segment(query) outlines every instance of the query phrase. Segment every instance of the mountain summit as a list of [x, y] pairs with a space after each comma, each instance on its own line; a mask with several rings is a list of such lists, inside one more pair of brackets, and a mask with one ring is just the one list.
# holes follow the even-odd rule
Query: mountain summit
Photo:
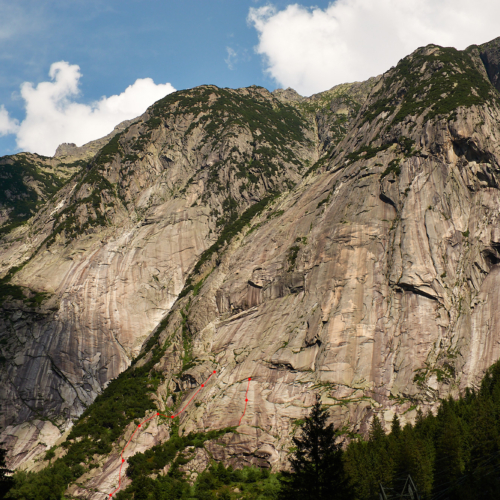
[[117, 486], [121, 464], [120, 453], [139, 422], [158, 412], [173, 414], [184, 408], [211, 373], [217, 373], [176, 422], [152, 419], [141, 440], [131, 443], [127, 457], [162, 443], [172, 434], [236, 428], [207, 443], [182, 467], [200, 473], [212, 458], [237, 466], [248, 464], [283, 468], [296, 424], [320, 396], [335, 424], [364, 435], [375, 414], [387, 425], [396, 413], [403, 422], [413, 422], [418, 410], [434, 409], [441, 399], [478, 383], [487, 368], [500, 357], [500, 216], [500, 38], [462, 51], [431, 45], [417, 50], [382, 75], [361, 83], [344, 84], [305, 99], [291, 89], [269, 92], [263, 88], [223, 89], [210, 85], [170, 94], [119, 130], [98, 151], [79, 158], [68, 144], [52, 159], [22, 153], [0, 159], [0, 178], [4, 184], [1, 236], [0, 339], [2, 354], [0, 393], [2, 440], [9, 449], [10, 466], [36, 470], [49, 464], [45, 452], [54, 445], [54, 457], [67, 455], [82, 465], [67, 494], [96, 500]]

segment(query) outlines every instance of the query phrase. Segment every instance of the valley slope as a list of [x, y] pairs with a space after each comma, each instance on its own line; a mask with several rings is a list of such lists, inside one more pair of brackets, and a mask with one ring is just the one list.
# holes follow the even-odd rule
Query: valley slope
[[[480, 380], [486, 368], [500, 357], [499, 291], [500, 233], [500, 108], [498, 40], [462, 51], [431, 45], [417, 50], [385, 74], [362, 83], [342, 85], [305, 99], [291, 90], [270, 92], [258, 87], [234, 90], [205, 86], [169, 95], [116, 135], [23, 224], [2, 236], [1, 397], [2, 439], [10, 449], [11, 465], [37, 468], [47, 464], [36, 459], [91, 405], [68, 437], [73, 441], [97, 431], [84, 427], [119, 392], [123, 380], [134, 379], [140, 391], [152, 391], [151, 406], [166, 413], [182, 406], [214, 369], [218, 374], [179, 420], [183, 432], [236, 426], [242, 413], [248, 377], [252, 378], [247, 412], [238, 432], [224, 436], [224, 446], [207, 447], [213, 457], [237, 465], [248, 463], [281, 468], [285, 463], [295, 421], [304, 417], [318, 393], [336, 424], [364, 434], [374, 413], [389, 422], [395, 413], [411, 422], [417, 409], [434, 408], [441, 397], [456, 394]], [[88, 458], [92, 465], [69, 491], [82, 498], [97, 498], [117, 484], [120, 444], [132, 434], [134, 415], [127, 415], [115, 432], [121, 437]], [[151, 447], [169, 437], [169, 425], [152, 423], [129, 453]]]

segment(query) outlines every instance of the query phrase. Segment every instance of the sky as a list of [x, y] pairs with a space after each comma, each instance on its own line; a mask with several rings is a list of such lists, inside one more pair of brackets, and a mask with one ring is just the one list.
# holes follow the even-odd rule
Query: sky
[[480, 44], [500, 36], [500, 2], [493, 0], [327, 0], [291, 2], [286, 0], [63, 0], [0, 0], [0, 156], [27, 150], [51, 157], [60, 143], [71, 142], [79, 145], [106, 135], [121, 121], [139, 116], [154, 102], [171, 92], [206, 84], [235, 88], [257, 84], [270, 89], [292, 87], [304, 96], [323, 91], [339, 83], [361, 81], [384, 72], [418, 47], [431, 43], [463, 49], [472, 44]]

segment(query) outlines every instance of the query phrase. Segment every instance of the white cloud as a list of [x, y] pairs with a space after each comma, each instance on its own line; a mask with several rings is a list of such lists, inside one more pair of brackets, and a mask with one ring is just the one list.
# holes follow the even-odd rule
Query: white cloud
[[64, 142], [72, 142], [80, 146], [90, 141], [104, 136], [113, 130], [114, 126], [124, 120], [134, 118], [140, 115], [153, 103], [175, 90], [171, 83], [157, 84], [150, 78], [138, 79], [121, 94], [103, 98], [89, 105], [75, 102], [75, 98], [80, 94], [78, 85], [81, 75], [79, 66], [60, 61], [52, 64], [49, 73], [51, 81], [41, 82], [36, 87], [27, 82], [21, 85], [21, 97], [25, 100], [26, 118], [19, 123], [10, 119], [4, 107], [0, 107], [0, 134], [15, 133], [19, 149], [49, 156], [53, 155], [58, 145]]
[[19, 126], [18, 121], [10, 118], [8, 113], [3, 104], [0, 107], [0, 136], [17, 133]]
[[384, 72], [418, 47], [433, 43], [462, 49], [472, 44], [480, 44], [499, 36], [500, 2], [488, 0], [377, 0], [337, 0], [324, 9], [316, 8], [307, 8], [297, 4], [291, 5], [280, 11], [271, 5], [249, 9], [248, 21], [259, 33], [259, 43], [255, 50], [264, 57], [268, 73], [280, 86], [290, 86], [305, 95], [325, 90], [339, 83], [364, 80]]

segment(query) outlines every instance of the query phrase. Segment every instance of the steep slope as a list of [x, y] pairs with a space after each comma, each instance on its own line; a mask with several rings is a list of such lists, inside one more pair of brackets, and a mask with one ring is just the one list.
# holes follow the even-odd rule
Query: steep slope
[[41, 205], [57, 192], [69, 179], [76, 172], [83, 166], [84, 162], [76, 161], [72, 163], [66, 163], [50, 158], [28, 153], [22, 153], [11, 156], [1, 157], [0, 163], [0, 234], [5, 234], [23, 224], [34, 215]]
[[[281, 467], [285, 462], [294, 420], [302, 418], [317, 392], [331, 409], [332, 419], [352, 432], [363, 432], [374, 413], [388, 423], [396, 411], [403, 420], [413, 420], [416, 408], [433, 408], [442, 396], [456, 395], [462, 387], [476, 383], [489, 365], [499, 357], [497, 349], [499, 326], [496, 319], [498, 246], [499, 98], [487, 75], [476, 46], [463, 52], [431, 46], [416, 51], [375, 82], [346, 134], [328, 152], [299, 186], [275, 199], [216, 254], [205, 254], [189, 278], [190, 284], [148, 344], [141, 359], [126, 374], [145, 368], [157, 385], [155, 403], [162, 412], [173, 412], [182, 407], [214, 368], [218, 372], [205, 391], [197, 395], [197, 403], [179, 417], [182, 433], [239, 425], [249, 376], [251, 380], [247, 413], [237, 433], [226, 436], [223, 448], [208, 447], [213, 455], [235, 465], [251, 463]], [[70, 489], [76, 495], [93, 499], [92, 490], [106, 491], [116, 484], [120, 462], [118, 444], [105, 459], [95, 458], [96, 469], [89, 471], [80, 486]], [[152, 425], [136, 444], [138, 451], [166, 438], [165, 425]], [[73, 440], [89, 431], [77, 426], [71, 436]], [[85, 418], [90, 422], [101, 404], [95, 404]], [[124, 436], [132, 435], [133, 423], [126, 428]]]
[[170, 95], [150, 108], [143, 117], [115, 136], [79, 175], [75, 176], [29, 223], [4, 238], [2, 264], [8, 273], [4, 279], [1, 330], [3, 363], [1, 374], [1, 418], [6, 442], [14, 451], [16, 465], [41, 449], [34, 447], [41, 433], [56, 435], [91, 402], [107, 383], [126, 368], [146, 338], [169, 309], [184, 285], [186, 274], [202, 252], [214, 242], [222, 228], [230, 224], [247, 208], [260, 200], [292, 187], [299, 179], [304, 160], [317, 158], [316, 145], [308, 124], [293, 108], [273, 98], [266, 90], [257, 87], [235, 91], [208, 86]]
[[[499, 40], [462, 51], [432, 45], [418, 50], [383, 75], [360, 84], [344, 85], [305, 100], [290, 90], [271, 93], [256, 87], [234, 91], [209, 86], [173, 94], [155, 104], [141, 119], [111, 140], [82, 174], [64, 188], [55, 200], [29, 223], [34, 230], [21, 249], [11, 239], [4, 246], [11, 267], [32, 254], [24, 268], [9, 275], [10, 285], [52, 294], [33, 309], [14, 301], [4, 301], [5, 361], [4, 431], [17, 465], [46, 447], [32, 448], [43, 432], [37, 430], [23, 449], [23, 423], [41, 417], [65, 420], [79, 415], [107, 383], [134, 361], [85, 412], [55, 456], [66, 454], [68, 463], [85, 463], [69, 493], [82, 498], [102, 498], [117, 486], [121, 450], [135, 430], [134, 419], [153, 416], [157, 409], [172, 415], [185, 405], [214, 369], [217, 374], [178, 421], [182, 433], [238, 426], [238, 432], [224, 434], [222, 447], [210, 442], [196, 459], [196, 468], [203, 468], [210, 456], [237, 465], [249, 463], [280, 468], [284, 464], [296, 420], [302, 418], [318, 392], [335, 422], [352, 432], [364, 432], [374, 413], [388, 422], [396, 412], [406, 421], [414, 418], [416, 408], [433, 408], [441, 398], [477, 382], [490, 364], [499, 358], [497, 321], [499, 240], [500, 107], [494, 58]], [[152, 421], [127, 450], [125, 458], [166, 440], [177, 428], [162, 419]], [[249, 378], [248, 407], [239, 427]]]
[[123, 130], [134, 121], [130, 120], [121, 123], [115, 127], [113, 131], [105, 137], [88, 143], [80, 147], [73, 144], [60, 144], [53, 158], [27, 153], [21, 153], [0, 158], [0, 236], [9, 232], [28, 221], [42, 206], [50, 198], [74, 175], [95, 156], [98, 151], [118, 133]]
[[500, 91], [500, 37], [478, 47], [480, 55], [486, 69], [489, 79], [496, 89]]

